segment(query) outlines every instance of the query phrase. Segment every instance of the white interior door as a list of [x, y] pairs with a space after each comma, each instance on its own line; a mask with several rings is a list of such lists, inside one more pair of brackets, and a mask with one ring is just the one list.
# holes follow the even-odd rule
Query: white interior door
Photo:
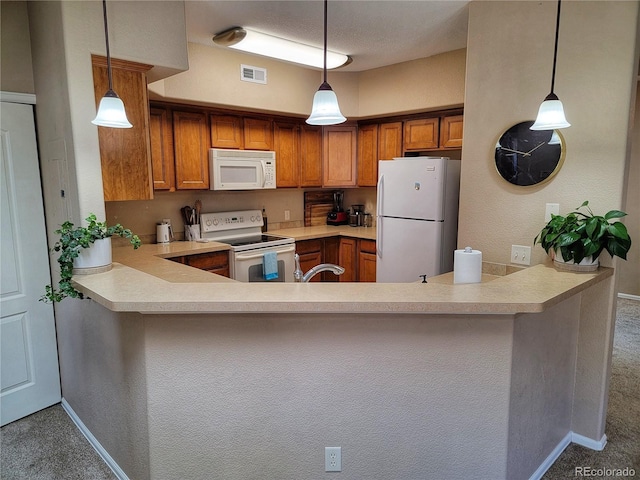
[[56, 403], [61, 399], [53, 306], [39, 301], [45, 286], [51, 282], [35, 131], [32, 106], [1, 102], [0, 155], [1, 160], [0, 181], [0, 262], [0, 423], [4, 425]]

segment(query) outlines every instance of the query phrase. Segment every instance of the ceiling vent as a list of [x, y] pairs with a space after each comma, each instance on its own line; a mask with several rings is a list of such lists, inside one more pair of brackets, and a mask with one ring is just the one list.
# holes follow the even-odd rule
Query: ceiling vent
[[255, 83], [266, 84], [267, 82], [267, 72], [265, 68], [261, 68], [247, 65], [241, 65], [241, 80]]

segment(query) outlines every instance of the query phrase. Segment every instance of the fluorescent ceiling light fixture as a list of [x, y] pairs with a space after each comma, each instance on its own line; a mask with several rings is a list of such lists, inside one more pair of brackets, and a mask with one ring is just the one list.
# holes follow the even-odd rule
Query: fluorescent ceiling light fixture
[[561, 6], [561, 0], [558, 0], [555, 36], [555, 41], [553, 63], [551, 86], [551, 92], [545, 99], [540, 106], [538, 114], [534, 124], [529, 128], [532, 130], [552, 130], [570, 127], [572, 125], [566, 120], [562, 103], [554, 92], [557, 54]]
[[[303, 44], [240, 27], [235, 27], [215, 35], [212, 40], [215, 44], [259, 55], [318, 68], [323, 68], [324, 60], [324, 49]], [[348, 55], [327, 51], [327, 69], [334, 69], [349, 64], [352, 60]]]

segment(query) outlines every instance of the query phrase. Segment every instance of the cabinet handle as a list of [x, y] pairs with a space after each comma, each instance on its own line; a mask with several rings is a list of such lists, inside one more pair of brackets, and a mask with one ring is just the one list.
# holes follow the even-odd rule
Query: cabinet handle
[[[235, 259], [238, 260], [247, 260], [252, 259], [259, 258], [263, 257], [264, 253], [263, 251], [263, 253], [249, 254], [242, 254], [236, 255]], [[284, 250], [276, 250], [276, 253], [280, 254], [285, 253], [293, 252], [295, 249], [295, 247], [291, 247]], [[264, 249], [267, 250], [272, 251], [269, 249]]]

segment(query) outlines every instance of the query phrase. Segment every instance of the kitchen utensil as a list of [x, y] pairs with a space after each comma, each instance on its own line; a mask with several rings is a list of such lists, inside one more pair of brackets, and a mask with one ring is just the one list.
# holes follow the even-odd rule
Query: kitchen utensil
[[202, 207], [202, 203], [198, 198], [195, 202], [194, 206], [195, 212], [195, 223], [198, 224], [200, 223], [200, 215]]
[[181, 208], [181, 212], [183, 219], [185, 225], [190, 225], [192, 224], [191, 213], [192, 215], [192, 210], [190, 206], [185, 206]]

